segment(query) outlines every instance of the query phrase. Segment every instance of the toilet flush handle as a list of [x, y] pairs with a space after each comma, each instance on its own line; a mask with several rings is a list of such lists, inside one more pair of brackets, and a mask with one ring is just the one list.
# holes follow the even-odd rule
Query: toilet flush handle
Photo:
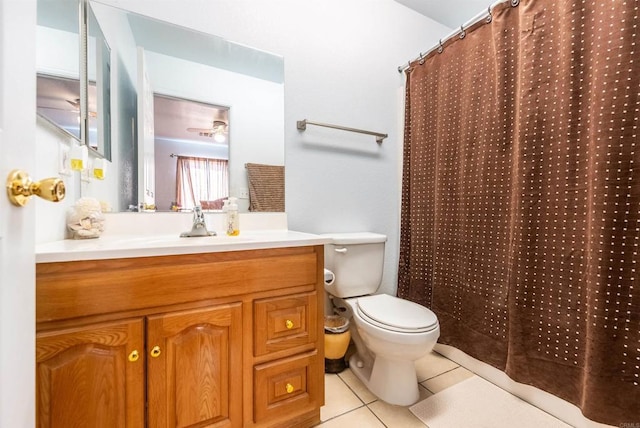
[[343, 248], [345, 247], [341, 248], [335, 248], [334, 251], [338, 253], [345, 254], [343, 253], [347, 253], [347, 248]]

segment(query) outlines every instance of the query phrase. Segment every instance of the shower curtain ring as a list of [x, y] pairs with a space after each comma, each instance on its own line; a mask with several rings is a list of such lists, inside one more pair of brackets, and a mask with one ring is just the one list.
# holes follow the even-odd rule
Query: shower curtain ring
[[518, 0], [511, 0], [511, 6], [514, 7], [518, 6], [520, 1]]
[[425, 58], [424, 60], [423, 54], [424, 53], [420, 52], [419, 59], [419, 64], [422, 65], [425, 63]]
[[463, 27], [463, 25], [460, 26], [460, 32], [461, 30], [459, 37], [460, 39], [464, 39], [466, 35], [466, 33]]
[[488, 17], [487, 17], [485, 22], [488, 24], [492, 22], [492, 19], [491, 6], [488, 6]]
[[442, 53], [444, 49], [441, 39], [439, 41], [438, 53]]

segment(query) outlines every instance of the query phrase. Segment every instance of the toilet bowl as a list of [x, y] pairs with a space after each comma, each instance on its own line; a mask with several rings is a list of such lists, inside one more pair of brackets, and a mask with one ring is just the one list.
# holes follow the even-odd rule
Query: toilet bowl
[[419, 304], [385, 294], [373, 294], [381, 283], [385, 236], [371, 233], [337, 234], [329, 235], [333, 241], [325, 246], [325, 267], [331, 271], [330, 280], [324, 283], [336, 313], [351, 319], [351, 334], [357, 351], [349, 360], [350, 368], [369, 390], [379, 398], [391, 404], [406, 406], [413, 404], [419, 399], [418, 381], [415, 369], [415, 361], [431, 351], [439, 336], [439, 323], [434, 313]]
[[[431, 311], [417, 304], [388, 295], [382, 294], [347, 299], [332, 299], [339, 313], [352, 319], [352, 336], [357, 352], [350, 357], [349, 366], [353, 372], [374, 395], [386, 402], [397, 405], [407, 406], [415, 403], [419, 398], [418, 381], [414, 362], [431, 352], [440, 334], [438, 320]], [[387, 306], [389, 311], [373, 312], [383, 306]], [[412, 317], [398, 315], [399, 308], [406, 314], [411, 313]], [[405, 324], [401, 321], [411, 321]]]

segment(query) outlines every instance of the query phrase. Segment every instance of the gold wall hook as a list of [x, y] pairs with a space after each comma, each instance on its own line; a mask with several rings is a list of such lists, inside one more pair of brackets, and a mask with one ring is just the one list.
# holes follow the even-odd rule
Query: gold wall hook
[[28, 201], [30, 196], [35, 195], [47, 200], [54, 202], [61, 201], [65, 196], [65, 186], [63, 180], [59, 178], [49, 178], [34, 182], [27, 173], [21, 170], [14, 170], [9, 173], [6, 183], [7, 194], [11, 203], [17, 206], [24, 206]]

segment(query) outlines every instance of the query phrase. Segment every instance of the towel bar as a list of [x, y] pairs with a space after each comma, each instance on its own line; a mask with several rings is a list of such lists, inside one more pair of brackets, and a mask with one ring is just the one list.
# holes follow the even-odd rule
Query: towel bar
[[297, 129], [302, 131], [306, 130], [306, 125], [312, 125], [331, 128], [335, 129], [364, 134], [371, 135], [375, 136], [377, 144], [381, 144], [384, 139], [388, 137], [388, 134], [379, 133], [375, 132], [358, 129], [336, 125], [320, 123], [306, 120], [308, 119], [304, 119], [297, 122]]

